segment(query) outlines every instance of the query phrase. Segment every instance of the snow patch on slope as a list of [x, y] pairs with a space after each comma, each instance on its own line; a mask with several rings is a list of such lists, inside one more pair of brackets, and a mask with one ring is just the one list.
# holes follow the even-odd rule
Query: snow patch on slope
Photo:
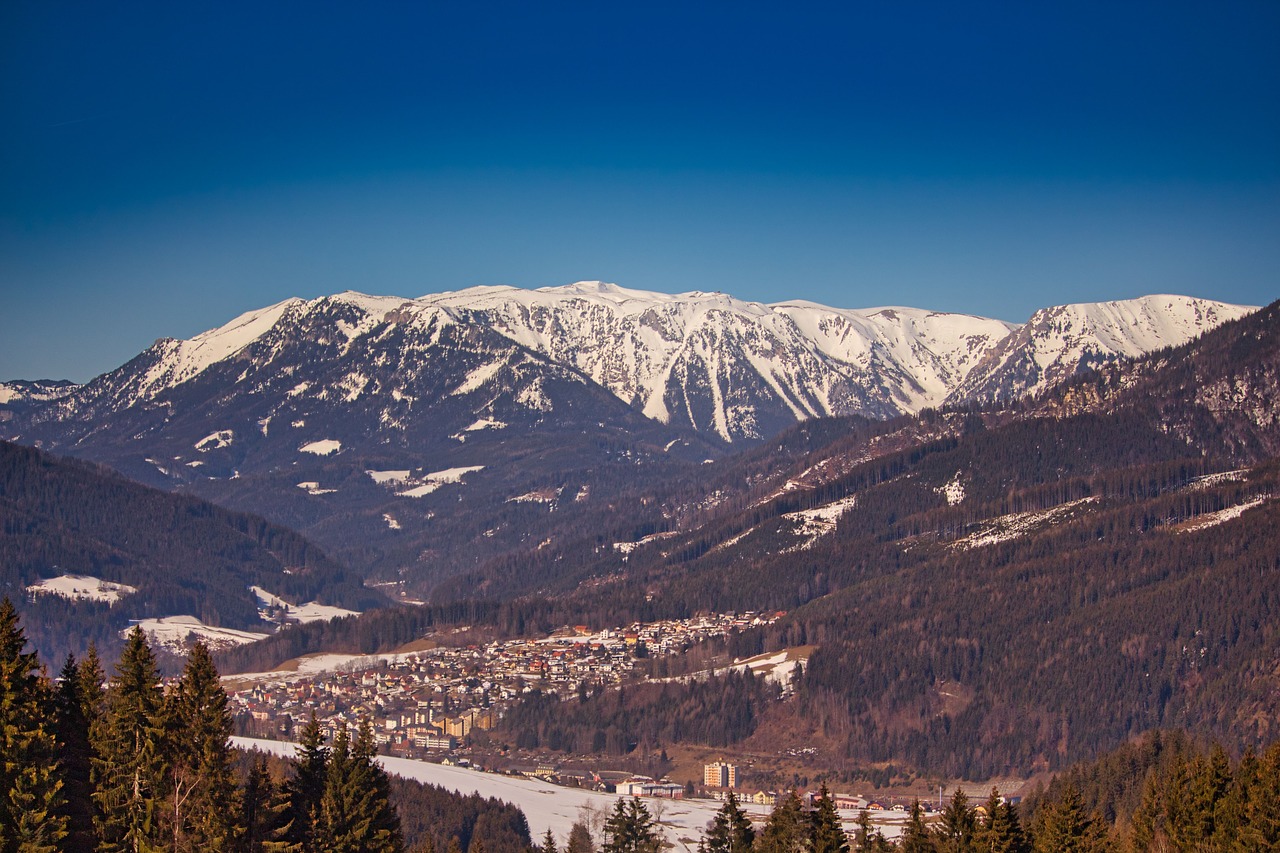
[[26, 591], [32, 595], [51, 594], [74, 600], [98, 601], [113, 604], [117, 602], [125, 595], [136, 593], [137, 588], [124, 584], [106, 581], [90, 576], [66, 574], [60, 576], [39, 581], [26, 587]]
[[299, 448], [299, 451], [320, 456], [326, 456], [331, 455], [340, 451], [342, 446], [340, 440], [330, 439], [322, 439], [305, 444]]
[[1075, 508], [1097, 500], [1093, 497], [1088, 497], [1055, 506], [1046, 510], [1011, 514], [991, 519], [982, 523], [980, 531], [953, 542], [951, 547], [960, 550], [968, 550], [1014, 540], [1027, 535], [1034, 531], [1069, 520], [1073, 517]]
[[1179, 533], [1194, 532], [1220, 525], [1238, 518], [1246, 512], [1263, 504], [1270, 499], [1270, 495], [1261, 495], [1238, 505], [1202, 515], [1178, 528]]
[[[202, 641], [212, 650], [224, 649], [257, 641], [266, 638], [268, 634], [243, 631], [206, 625], [194, 616], [181, 615], [140, 620], [134, 623], [143, 630], [151, 643], [175, 654], [185, 654], [190, 644], [196, 641]], [[121, 636], [126, 636], [130, 629], [121, 632]]]
[[483, 470], [485, 466], [466, 466], [452, 468], [416, 476], [409, 470], [365, 471], [375, 483], [392, 488], [396, 495], [404, 497], [423, 497], [432, 493], [445, 485], [460, 483], [465, 475]]
[[954, 477], [945, 485], [934, 490], [943, 496], [949, 506], [956, 506], [964, 500], [966, 494], [964, 486], [961, 480], [961, 472], [957, 471]]
[[265, 620], [271, 619], [272, 611], [283, 611], [284, 620], [305, 623], [316, 621], [324, 621], [347, 616], [359, 615], [359, 611], [354, 611], [339, 607], [320, 604], [314, 601], [303, 605], [294, 605], [258, 586], [249, 587], [257, 599], [260, 616]]

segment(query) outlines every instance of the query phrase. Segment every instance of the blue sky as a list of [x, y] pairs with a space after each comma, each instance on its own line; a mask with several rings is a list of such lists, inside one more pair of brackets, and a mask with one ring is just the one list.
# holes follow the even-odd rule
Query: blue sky
[[0, 13], [0, 378], [62, 377], [82, 380], [117, 366], [161, 336], [186, 337], [279, 299], [352, 289], [409, 296], [494, 282], [536, 287], [594, 278], [657, 291], [720, 290], [760, 302], [804, 298], [848, 308], [898, 304], [1022, 320], [1042, 306], [1172, 292], [1261, 305], [1280, 293], [1280, 3], [873, 3], [809, 4], [719, 3], [425, 3], [105, 4], [7, 1]]

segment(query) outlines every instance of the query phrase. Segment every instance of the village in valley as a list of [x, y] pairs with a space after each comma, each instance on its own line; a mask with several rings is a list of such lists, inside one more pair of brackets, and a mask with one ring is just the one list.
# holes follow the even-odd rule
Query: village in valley
[[[314, 655], [294, 660], [271, 672], [234, 675], [223, 678], [239, 735], [291, 740], [314, 713], [327, 738], [366, 719], [373, 720], [380, 750], [386, 755], [489, 768], [535, 776], [575, 787], [652, 797], [682, 798], [693, 793], [685, 783], [590, 767], [583, 761], [560, 761], [544, 755], [536, 761], [494, 746], [488, 735], [515, 701], [533, 690], [565, 700], [645, 679], [643, 661], [682, 653], [695, 644], [775, 621], [781, 614], [748, 612], [641, 623], [595, 631], [584, 625], [567, 626], [543, 638], [495, 640], [486, 643], [452, 642], [450, 636], [431, 637], [393, 653], [376, 655]], [[775, 803], [776, 791], [739, 789], [737, 766], [719, 761], [706, 765], [700, 792], [716, 798], [733, 789], [743, 801], [765, 806]], [[721, 669], [750, 670], [788, 690], [799, 658], [784, 651], [733, 662]], [[867, 801], [841, 803], [845, 808], [864, 807]], [[694, 679], [708, 673], [691, 673], [677, 678]]]
[[[695, 799], [722, 802], [731, 794], [760, 821], [785, 793], [784, 789], [744, 777], [742, 765], [718, 757], [700, 766], [696, 779], [654, 778], [597, 757], [522, 750], [502, 743], [494, 729], [510, 707], [523, 695], [535, 691], [569, 700], [600, 690], [617, 689], [649, 677], [644, 661], [686, 653], [693, 645], [775, 621], [782, 613], [747, 612], [643, 623], [594, 631], [584, 625], [566, 626], [543, 638], [469, 642], [467, 628], [428, 638], [386, 655], [313, 655], [292, 661], [271, 672], [224, 676], [238, 735], [290, 742], [314, 714], [327, 740], [365, 719], [373, 720], [379, 749], [385, 755], [553, 783], [568, 790], [647, 798], [661, 814], [663, 801]], [[880, 815], [875, 822], [891, 838], [907, 815], [902, 804], [833, 790], [833, 800], [848, 826], [863, 809]], [[785, 651], [734, 661], [715, 670], [748, 670], [777, 684], [786, 694], [802, 657]], [[672, 677], [693, 680], [707, 676], [711, 670]], [[802, 793], [807, 801], [816, 796], [816, 790]]]

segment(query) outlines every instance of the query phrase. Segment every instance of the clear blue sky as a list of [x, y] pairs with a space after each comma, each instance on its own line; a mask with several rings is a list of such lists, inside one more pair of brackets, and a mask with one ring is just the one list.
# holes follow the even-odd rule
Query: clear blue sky
[[1261, 305], [1280, 293], [1280, 2], [856, 3], [649, 2], [401, 3], [70, 3], [5, 0], [0, 14], [0, 378], [87, 378], [119, 365], [160, 336], [188, 337], [244, 311], [294, 295], [310, 297], [347, 289], [412, 296], [489, 282], [537, 287], [594, 278], [657, 291], [720, 290], [760, 302], [802, 297], [846, 308], [898, 304], [1023, 320], [1038, 306], [1172, 292]]

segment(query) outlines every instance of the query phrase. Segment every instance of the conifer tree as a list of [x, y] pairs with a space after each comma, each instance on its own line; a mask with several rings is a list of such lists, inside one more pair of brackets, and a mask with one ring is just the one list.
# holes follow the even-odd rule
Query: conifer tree
[[371, 721], [367, 718], [361, 721], [352, 750], [348, 787], [354, 792], [353, 815], [358, 828], [355, 840], [360, 850], [372, 853], [399, 851], [404, 848], [399, 818], [391, 802], [391, 785], [386, 773], [377, 761], [376, 742]]
[[997, 789], [993, 788], [986, 804], [987, 815], [975, 835], [976, 841], [975, 848], [985, 853], [1029, 853], [1030, 848], [1020, 823], [1016, 807], [1001, 798]]
[[235, 782], [231, 767], [229, 740], [233, 726], [227, 698], [208, 650], [202, 642], [192, 648], [180, 680], [166, 705], [172, 756], [169, 766], [167, 822], [173, 851], [209, 851], [213, 853], [229, 850], [235, 835], [234, 822]]
[[1280, 741], [1271, 745], [1257, 761], [1244, 810], [1246, 819], [1238, 835], [1238, 850], [1271, 850], [1280, 849]]
[[1195, 759], [1188, 767], [1189, 778], [1182, 811], [1177, 826], [1171, 826], [1171, 833], [1175, 843], [1190, 849], [1208, 843], [1218, 834], [1226, 834], [1227, 827], [1217, 827], [1215, 819], [1231, 786], [1230, 761], [1222, 747], [1216, 745], [1209, 756]]
[[602, 849], [603, 853], [656, 853], [660, 848], [660, 839], [655, 828], [654, 822], [647, 808], [638, 798], [633, 796], [630, 801], [624, 801], [621, 797], [617, 801], [614, 810], [605, 824], [606, 843]]
[[349, 766], [351, 762], [349, 734], [344, 724], [337, 732], [330, 748], [316, 825], [314, 831], [313, 844], [316, 851], [344, 850], [343, 844], [351, 831], [350, 805], [346, 788], [349, 776]]
[[969, 805], [968, 797], [963, 790], [956, 788], [947, 806], [943, 810], [938, 830], [939, 848], [947, 853], [966, 853], [974, 849], [974, 838], [977, 828], [977, 819], [975, 810]]
[[93, 751], [90, 743], [89, 718], [85, 715], [88, 702], [83, 693], [79, 667], [73, 655], [69, 655], [60, 674], [54, 697], [53, 724], [59, 755], [58, 771], [63, 783], [64, 805], [62, 813], [66, 816], [68, 834], [65, 846], [71, 850], [90, 850], [95, 847], [92, 766]]
[[571, 828], [566, 844], [566, 853], [596, 853], [596, 847], [589, 828], [582, 821], [575, 821]]
[[239, 833], [235, 846], [236, 853], [295, 853], [300, 850], [299, 845], [290, 844], [286, 839], [287, 832], [286, 815], [288, 802], [282, 791], [271, 778], [265, 755], [258, 754], [253, 757], [240, 799], [240, 808], [238, 820]]
[[559, 853], [554, 836], [550, 828], [548, 827], [541, 845], [538, 849], [538, 853]]
[[105, 674], [97, 650], [96, 644], [91, 643], [84, 659], [78, 663], [77, 677], [79, 684], [79, 694], [82, 699], [85, 717], [89, 720], [91, 725], [102, 716], [105, 702]]
[[798, 794], [793, 790], [776, 805], [757, 840], [757, 849], [764, 853], [798, 853], [805, 850], [809, 842], [808, 824]]
[[901, 842], [901, 850], [905, 853], [931, 853], [933, 848], [928, 829], [924, 822], [923, 815], [923, 810], [917, 798], [912, 804], [909, 814], [909, 819], [904, 831]]
[[750, 820], [743, 812], [734, 793], [729, 791], [723, 806], [717, 811], [705, 839], [706, 849], [710, 853], [751, 853], [755, 840], [755, 832]]
[[159, 812], [163, 808], [166, 749], [162, 715], [163, 696], [154, 656], [141, 629], [136, 627], [129, 634], [114, 678], [107, 691], [104, 717], [93, 733], [98, 754], [93, 758], [94, 780], [100, 850], [110, 853], [121, 851], [141, 852], [155, 848], [160, 842]]
[[389, 800], [390, 785], [383, 770], [374, 761], [374, 742], [371, 725], [364, 721], [353, 744], [345, 727], [339, 730], [330, 752], [322, 796], [316, 844], [319, 849], [338, 851], [360, 851], [364, 853], [398, 853], [403, 847], [398, 819]]
[[1048, 808], [1044, 820], [1037, 830], [1034, 842], [1035, 853], [1092, 853], [1103, 850], [1105, 846], [1105, 831], [1100, 820], [1086, 812], [1079, 792], [1073, 784], [1068, 784], [1059, 800]]
[[55, 771], [56, 739], [47, 724], [51, 703], [48, 685], [39, 673], [36, 652], [24, 652], [27, 642], [15, 609], [7, 596], [0, 604], [0, 852], [54, 853], [67, 833], [67, 816], [63, 813], [62, 782]]
[[810, 831], [811, 845], [813, 853], [848, 853], [848, 841], [833, 800], [825, 783], [820, 787], [820, 795], [815, 809], [810, 818], [811, 827]]
[[289, 828], [286, 834], [287, 839], [308, 851], [314, 849], [322, 797], [325, 789], [329, 751], [325, 746], [322, 731], [313, 710], [308, 721], [302, 729], [293, 766], [293, 774], [286, 785], [288, 804], [286, 819]]
[[1167, 843], [1167, 835], [1165, 813], [1165, 791], [1159, 774], [1151, 773], [1145, 780], [1141, 799], [1133, 815], [1129, 832], [1130, 846], [1133, 850], [1140, 851], [1155, 849]]
[[854, 837], [854, 853], [869, 853], [873, 848], [874, 844], [870, 819], [870, 812], [866, 809], [861, 809], [858, 815]]

